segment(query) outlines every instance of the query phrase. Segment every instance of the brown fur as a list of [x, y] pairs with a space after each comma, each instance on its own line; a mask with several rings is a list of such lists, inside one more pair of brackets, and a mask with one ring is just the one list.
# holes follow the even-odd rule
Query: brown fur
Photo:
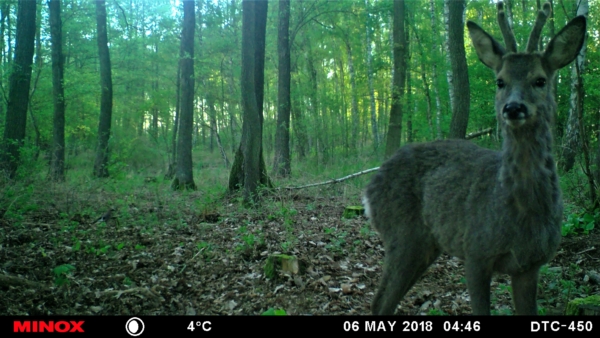
[[545, 52], [523, 53], [508, 52], [488, 34], [471, 21], [467, 24], [473, 44], [481, 61], [493, 70], [502, 85], [498, 87], [495, 106], [503, 137], [503, 146], [500, 152], [485, 149], [465, 140], [448, 140], [404, 146], [382, 166], [366, 189], [363, 200], [373, 226], [379, 232], [386, 253], [381, 284], [372, 304], [372, 314], [393, 314], [398, 303], [441, 252], [464, 259], [467, 284], [474, 315], [490, 314], [490, 283], [493, 272], [508, 273], [511, 277], [516, 314], [537, 315], [536, 293], [539, 268], [553, 257], [559, 245], [563, 206], [556, 168], [552, 153], [551, 123], [556, 112], [551, 86], [556, 70], [569, 64], [576, 56], [582, 46], [586, 25], [583, 16], [572, 20], [549, 44]]

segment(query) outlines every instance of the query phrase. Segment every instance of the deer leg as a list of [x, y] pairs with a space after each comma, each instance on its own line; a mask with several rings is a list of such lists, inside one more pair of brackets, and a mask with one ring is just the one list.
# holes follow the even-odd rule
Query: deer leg
[[493, 271], [492, 269], [492, 265], [487, 262], [478, 260], [468, 259], [465, 262], [465, 274], [467, 282], [467, 288], [470, 296], [470, 300], [472, 311], [474, 315], [490, 315], [490, 284]]
[[536, 299], [538, 276], [538, 268], [535, 268], [520, 274], [516, 274], [511, 276], [513, 298], [517, 315], [538, 315]]
[[439, 256], [440, 252], [433, 240], [429, 239], [422, 240], [411, 238], [411, 241], [404, 241], [400, 244], [396, 243], [387, 247], [384, 262], [384, 269], [379, 288], [372, 302], [372, 314], [377, 315], [393, 315], [399, 302], [422, 275], [435, 259]]

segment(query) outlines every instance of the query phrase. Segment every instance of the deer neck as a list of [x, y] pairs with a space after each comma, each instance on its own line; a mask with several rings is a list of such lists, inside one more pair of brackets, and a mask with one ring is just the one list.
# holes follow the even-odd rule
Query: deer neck
[[554, 209], [560, 196], [556, 167], [552, 153], [552, 135], [548, 124], [540, 119], [531, 125], [516, 129], [504, 127], [503, 132], [504, 140], [502, 154], [502, 166], [500, 172], [500, 184], [506, 193], [508, 203], [513, 205], [517, 211], [526, 217], [538, 217], [535, 215], [552, 215], [556, 213]]

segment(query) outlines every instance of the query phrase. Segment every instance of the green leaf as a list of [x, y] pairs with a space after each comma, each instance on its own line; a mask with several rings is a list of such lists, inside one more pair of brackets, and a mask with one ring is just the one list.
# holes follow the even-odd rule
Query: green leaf
[[278, 309], [270, 308], [261, 314], [264, 316], [283, 316], [287, 315], [286, 311], [283, 309]]

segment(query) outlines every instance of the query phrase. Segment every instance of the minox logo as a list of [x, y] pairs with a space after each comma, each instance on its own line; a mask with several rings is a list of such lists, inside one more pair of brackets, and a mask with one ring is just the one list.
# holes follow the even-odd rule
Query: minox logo
[[13, 332], [17, 333], [30, 332], [40, 332], [38, 333], [47, 332], [56, 332], [60, 333], [75, 332], [79, 332], [83, 333], [84, 331], [82, 327], [85, 321], [13, 321]]

